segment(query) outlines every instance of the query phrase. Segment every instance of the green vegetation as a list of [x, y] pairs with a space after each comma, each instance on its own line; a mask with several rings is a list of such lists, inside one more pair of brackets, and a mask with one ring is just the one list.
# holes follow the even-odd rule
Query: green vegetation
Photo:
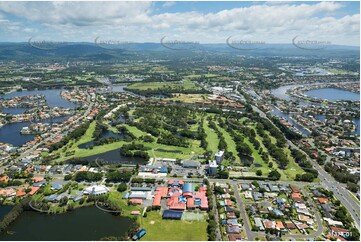
[[207, 234], [207, 227], [208, 223], [205, 221], [194, 221], [172, 220], [163, 220], [161, 216], [158, 211], [147, 212], [147, 217], [140, 217], [140, 227], [147, 230], [147, 235], [141, 240], [152, 241], [162, 241], [166, 240], [177, 241], [205, 241], [208, 239]]

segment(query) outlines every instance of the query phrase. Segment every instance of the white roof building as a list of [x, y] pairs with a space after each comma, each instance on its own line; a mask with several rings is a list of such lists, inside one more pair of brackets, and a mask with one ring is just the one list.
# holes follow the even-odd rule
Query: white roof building
[[84, 189], [83, 194], [90, 195], [100, 195], [105, 194], [109, 192], [109, 190], [106, 186], [102, 185], [93, 185], [95, 186], [91, 186]]

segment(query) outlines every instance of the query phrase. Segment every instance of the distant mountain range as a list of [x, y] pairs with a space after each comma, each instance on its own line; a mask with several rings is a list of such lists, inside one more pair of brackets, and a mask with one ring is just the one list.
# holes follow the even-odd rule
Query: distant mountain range
[[328, 45], [318, 47], [299, 48], [292, 44], [261, 44], [252, 46], [231, 44], [194, 44], [184, 45], [153, 43], [135, 43], [119, 45], [104, 45], [92, 43], [79, 42], [54, 44], [49, 46], [41, 43], [28, 44], [30, 43], [18, 43], [0, 42], [0, 59], [4, 59], [8, 60], [15, 59], [25, 59], [41, 57], [86, 57], [86, 59], [108, 59], [115, 58], [120, 55], [133, 54], [137, 52], [160, 52], [164, 51], [171, 52], [217, 52], [228, 53], [234, 55], [276, 56], [299, 56], [338, 57], [359, 57], [360, 47], [356, 46]]

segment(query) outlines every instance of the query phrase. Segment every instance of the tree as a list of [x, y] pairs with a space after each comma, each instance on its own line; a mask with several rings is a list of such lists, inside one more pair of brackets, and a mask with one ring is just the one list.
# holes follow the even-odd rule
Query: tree
[[275, 180], [279, 180], [281, 176], [281, 174], [275, 169], [273, 170], [269, 173], [268, 177]]
[[25, 190], [24, 189], [25, 193], [28, 193], [32, 191], [32, 189], [31, 188], [27, 188]]
[[64, 181], [67, 181], [72, 179], [74, 177], [70, 174], [68, 174], [64, 176]]
[[124, 183], [122, 183], [118, 185], [117, 191], [119, 192], [123, 192], [127, 190], [127, 185]]
[[257, 170], [256, 173], [257, 176], [262, 176], [262, 171], [261, 170]]
[[350, 231], [350, 237], [347, 239], [350, 241], [359, 241], [360, 237], [360, 234], [358, 230], [356, 229], [358, 228], [351, 228]]
[[66, 197], [62, 197], [59, 202], [60, 207], [61, 206], [65, 206], [66, 205], [68, 201], [68, 197], [64, 196]]

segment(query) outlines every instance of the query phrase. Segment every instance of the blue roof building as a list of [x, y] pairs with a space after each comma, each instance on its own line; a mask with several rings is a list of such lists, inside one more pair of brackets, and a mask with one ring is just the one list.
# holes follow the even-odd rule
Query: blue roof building
[[164, 219], [171, 219], [180, 220], [182, 216], [183, 212], [183, 211], [167, 210], [165, 210], [162, 217]]
[[132, 238], [133, 242], [134, 241], [141, 239], [146, 233], [146, 230], [144, 229], [142, 229], [136, 233]]
[[185, 183], [183, 187], [183, 193], [190, 192], [190, 193], [194, 193], [194, 184], [192, 183]]

